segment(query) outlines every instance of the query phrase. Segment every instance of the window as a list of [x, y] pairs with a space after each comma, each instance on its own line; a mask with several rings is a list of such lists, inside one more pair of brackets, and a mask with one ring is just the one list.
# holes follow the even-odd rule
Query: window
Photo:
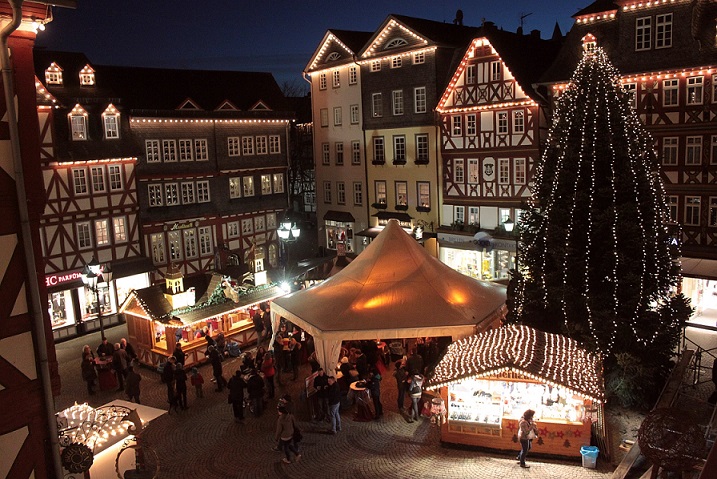
[[391, 68], [400, 68], [402, 65], [402, 57], [398, 56], [396, 56], [391, 58]]
[[327, 143], [322, 143], [322, 164], [325, 165], [330, 165], [330, 147], [329, 143], [325, 142]]
[[338, 166], [342, 166], [344, 163], [344, 146], [343, 142], [336, 142], [335, 145], [335, 164]]
[[70, 117], [72, 140], [74, 141], [87, 139], [86, 123], [87, 119], [85, 114], [71, 114]]
[[190, 139], [178, 139], [179, 151], [179, 161], [193, 161], [193, 151], [192, 147], [193, 141]]
[[164, 235], [161, 233], [157, 233], [150, 236], [150, 240], [152, 252], [152, 259], [155, 264], [161, 264], [165, 263], [165, 256]]
[[468, 207], [468, 213], [466, 221], [467, 224], [472, 225], [479, 225], [479, 208], [477, 207]]
[[656, 49], [672, 47], [672, 13], [656, 15], [655, 20], [656, 35], [655, 42], [655, 47]]
[[245, 197], [249, 197], [254, 196], [254, 188], [253, 177], [249, 176], [247, 176], [242, 178], [243, 186], [243, 196]]
[[373, 72], [377, 72], [381, 70], [381, 61], [379, 60], [373, 60], [370, 65], [370, 71]]
[[385, 163], [385, 158], [384, 137], [373, 137], [373, 152], [374, 154], [373, 163]]
[[88, 189], [86, 173], [86, 169], [73, 169], [72, 172], [73, 183], [73, 187], [75, 195], [84, 195], [88, 193]]
[[469, 136], [475, 136], [477, 131], [477, 119], [476, 114], [468, 114], [466, 118], [466, 135]]
[[426, 113], [427, 109], [426, 89], [425, 85], [421, 87], [414, 88], [414, 109], [415, 113]]
[[254, 217], [254, 224], [255, 232], [258, 232], [265, 231], [266, 227], [265, 226], [265, 218], [262, 214], [258, 216]]
[[169, 206], [180, 205], [178, 187], [177, 183], [168, 183], [164, 185], [165, 187], [165, 204]]
[[461, 136], [462, 132], [462, 118], [460, 115], [456, 115], [451, 117], [451, 121], [452, 125], [451, 130], [451, 136]]
[[149, 207], [156, 207], [163, 206], [163, 201], [162, 184], [148, 184], [148, 201]]
[[[266, 225], [267, 229], [275, 229], [276, 227], [276, 214], [274, 213], [267, 213], [266, 218]], [[283, 175], [282, 173], [282, 177], [283, 179]]]
[[468, 184], [478, 184], [479, 180], [479, 170], [478, 166], [479, 164], [477, 159], [468, 159]]
[[382, 93], [372, 93], [372, 117], [382, 117]]
[[105, 192], [104, 168], [100, 166], [90, 168], [92, 186], [92, 190], [94, 193], [101, 192]]
[[691, 77], [687, 79], [687, 98], [686, 103], [689, 105], [701, 105], [703, 102], [703, 79], [702, 75], [697, 77]]
[[425, 52], [421, 51], [422, 52], [417, 52], [413, 54], [413, 63], [414, 65], [418, 64], [422, 64], [425, 63]]
[[408, 202], [407, 191], [407, 182], [403, 181], [395, 181], [396, 203], [397, 206], [407, 206]]
[[126, 229], [126, 217], [117, 217], [113, 219], [113, 226], [114, 242], [119, 243], [126, 242], [127, 238]]
[[146, 154], [146, 158], [148, 163], [155, 163], [160, 162], [159, 145], [159, 140], [145, 140]]
[[272, 194], [272, 182], [271, 175], [269, 174], [262, 174], [260, 180], [261, 178], [261, 194], [264, 195], [268, 195]]
[[465, 76], [465, 83], [468, 84], [472, 84], [476, 82], [476, 66], [475, 64], [471, 64], [466, 67]]
[[282, 173], [277, 173], [273, 175], [273, 185], [274, 193], [283, 193], [284, 191], [284, 174]]
[[168, 140], [164, 139], [166, 140], [162, 140], [163, 156], [163, 162], [177, 162], [176, 149], [176, 144], [175, 140]]
[[508, 134], [508, 112], [498, 112], [497, 117], [498, 121], [497, 122], [498, 126], [497, 133], [500, 134]]
[[363, 196], [362, 183], [360, 182], [354, 182], [353, 185], [353, 202], [354, 206], [362, 206], [363, 202]]
[[103, 115], [103, 121], [105, 136], [106, 139], [115, 139], [119, 138], [119, 114], [105, 113]]
[[253, 234], [254, 230], [253, 221], [250, 217], [246, 219], [242, 219], [241, 224], [242, 224], [241, 231], [244, 235]]
[[241, 177], [233, 177], [229, 179], [229, 195], [230, 199], [235, 199], [241, 197]]
[[340, 86], [340, 73], [337, 69], [336, 71], [333, 71], [332, 76], [333, 79], [332, 84], [333, 88], [339, 88]]
[[685, 212], [684, 225], [696, 226], [700, 226], [700, 204], [701, 198], [698, 196], [685, 196]]
[[337, 182], [337, 204], [344, 205], [346, 204], [346, 196], [345, 183], [343, 182]]
[[353, 141], [351, 142], [352, 148], [352, 153], [351, 164], [354, 165], [360, 165], [361, 163], [361, 149], [360, 142], [358, 141]]
[[185, 258], [193, 258], [197, 257], [197, 248], [196, 229], [187, 229], [183, 231], [184, 248]]
[[57, 64], [53, 62], [45, 71], [45, 78], [47, 84], [60, 85], [63, 83], [62, 70]]
[[342, 124], [342, 108], [340, 107], [334, 107], [333, 111], [334, 113], [334, 125], [337, 126], [341, 126]]
[[454, 221], [457, 222], [463, 223], [465, 219], [465, 207], [463, 206], [455, 206], [454, 209]]
[[454, 162], [454, 183], [463, 183], [465, 179], [464, 172], [464, 159], [456, 159]]
[[713, 164], [717, 164], [717, 135], [712, 135], [711, 138], [710, 159], [710, 164], [715, 165]]
[[329, 204], [331, 204], [332, 200], [332, 191], [331, 182], [329, 181], [325, 181], [323, 182], [324, 190], [324, 203]]
[[197, 161], [208, 161], [208, 148], [206, 139], [195, 139], [194, 142], [195, 157]]
[[677, 222], [678, 216], [678, 196], [670, 195], [671, 196], [666, 196], [666, 200], [668, 208], [669, 216], [669, 220], [674, 221], [672, 222]]
[[357, 84], [357, 79], [358, 75], [357, 71], [357, 67], [353, 66], [349, 68], [349, 85], [353, 85]]
[[167, 234], [168, 245], [169, 249], [169, 256], [170, 260], [182, 260], [181, 241], [180, 231], [169, 231]]
[[321, 127], [328, 127], [328, 110], [327, 108], [323, 108], [321, 109], [320, 110], [320, 115]]
[[430, 189], [430, 182], [417, 182], [417, 206], [424, 208], [431, 208]]
[[200, 227], [198, 229], [200, 250], [200, 254], [205, 255], [212, 254], [212, 238], [211, 231], [210, 227]]
[[267, 153], [267, 137], [265, 136], [257, 136], [256, 139], [256, 154], [259, 155], [266, 155]]
[[191, 204], [195, 203], [195, 190], [193, 182], [182, 182], [181, 184], [182, 204]]
[[662, 139], [662, 165], [677, 165], [678, 161], [678, 137], [666, 137]]
[[360, 105], [356, 104], [354, 105], [350, 105], [350, 120], [351, 124], [358, 124], [359, 122], [359, 106]]
[[652, 33], [651, 28], [651, 17], [642, 17], [636, 19], [636, 44], [635, 49], [636, 51], [645, 50], [649, 50], [651, 47], [651, 37]]
[[115, 191], [123, 189], [121, 167], [117, 165], [110, 165], [108, 167], [110, 190]]
[[379, 204], [387, 204], [387, 188], [386, 181], [380, 180], [375, 181], [375, 186], [376, 202]]
[[679, 106], [679, 79], [670, 79], [662, 81], [663, 95], [662, 102], [663, 106]]
[[510, 181], [510, 159], [498, 159], [498, 184], [508, 184]]
[[717, 227], [717, 197], [709, 197], [709, 202], [708, 227]]
[[403, 115], [404, 111], [403, 100], [403, 90], [396, 90], [392, 92], [392, 112], [394, 116], [399, 115]]
[[406, 139], [404, 135], [397, 135], [393, 137], [394, 163], [406, 163]]
[[686, 154], [685, 165], [702, 165], [702, 136], [691, 136], [686, 138]]
[[79, 248], [82, 249], [90, 248], [92, 245], [90, 226], [90, 223], [77, 223], [77, 243]]
[[524, 133], [525, 129], [524, 116], [524, 112], [520, 110], [513, 112], [513, 133]]
[[514, 183], [517, 184], [522, 185], [526, 183], [526, 159], [522, 158], [516, 158], [514, 161], [515, 165], [514, 176]]
[[713, 103], [717, 103], [717, 74], [716, 74], [712, 76], [712, 101]]
[[253, 155], [254, 153], [254, 138], [251, 136], [244, 136], [241, 138], [242, 142], [242, 155]]
[[623, 83], [623, 89], [627, 96], [629, 105], [633, 110], [637, 109], [637, 83]]
[[272, 154], [280, 154], [281, 152], [280, 137], [279, 135], [270, 135], [269, 138], [269, 153]]
[[209, 180], [205, 180], [201, 181], [196, 181], [196, 197], [198, 203], [205, 203], [210, 202], [210, 195]]
[[109, 221], [106, 219], [99, 220], [95, 220], [94, 224], [95, 228], [95, 233], [96, 245], [100, 246], [109, 244]]
[[79, 81], [81, 86], [90, 86], [95, 85], [95, 73], [89, 65], [87, 65], [79, 72]]
[[502, 66], [500, 61], [492, 61], [494, 62], [490, 62], [491, 74], [491, 81], [498, 81], [502, 79]]
[[227, 138], [228, 144], [228, 156], [232, 157], [233, 156], [240, 156], [239, 137], [229, 137]]
[[320, 90], [326, 90], [327, 86], [327, 76], [325, 72], [324, 73], [320, 73], [319, 78], [319, 86]]
[[426, 164], [429, 162], [429, 140], [427, 134], [418, 134], [415, 136], [416, 148], [416, 156], [415, 163]]

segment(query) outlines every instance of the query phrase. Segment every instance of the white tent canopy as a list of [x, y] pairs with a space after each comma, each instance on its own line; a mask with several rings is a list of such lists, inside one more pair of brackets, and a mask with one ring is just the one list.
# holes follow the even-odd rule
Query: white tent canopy
[[506, 288], [500, 284], [479, 281], [457, 272], [430, 255], [400, 227], [396, 220], [390, 220], [387, 226], [357, 258], [337, 274], [319, 285], [284, 296], [273, 301], [271, 309], [273, 328], [277, 330], [279, 317], [284, 317], [313, 336], [319, 363], [329, 373], [338, 361], [341, 340], [388, 339], [426, 336], [450, 336], [456, 339], [484, 331], [505, 312]]

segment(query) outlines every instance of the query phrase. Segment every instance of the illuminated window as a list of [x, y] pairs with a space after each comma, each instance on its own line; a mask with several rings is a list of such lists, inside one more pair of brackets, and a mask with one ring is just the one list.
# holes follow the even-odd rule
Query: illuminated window
[[468, 184], [477, 184], [479, 179], [479, 175], [478, 160], [476, 159], [468, 159]]
[[394, 116], [403, 115], [404, 111], [403, 92], [402, 90], [393, 90], [392, 93], [392, 112]]
[[472, 225], [478, 225], [479, 223], [479, 208], [477, 207], [468, 207], [467, 224]]
[[678, 137], [666, 137], [662, 139], [662, 165], [672, 166], [677, 165], [678, 161]]
[[105, 191], [104, 170], [103, 166], [97, 166], [90, 169], [92, 186], [92, 190], [96, 193]]
[[80, 86], [91, 86], [95, 85], [95, 73], [93, 69], [89, 65], [85, 65], [80, 71], [79, 76]]
[[387, 204], [387, 188], [386, 181], [380, 180], [375, 181], [375, 186], [376, 202], [379, 204]]
[[417, 182], [417, 206], [424, 208], [430, 208], [431, 204], [430, 193], [430, 182]]
[[464, 159], [455, 159], [454, 162], [454, 172], [453, 179], [455, 183], [464, 183], [465, 179], [464, 164]]
[[703, 102], [703, 76], [698, 76], [696, 77], [691, 77], [687, 79], [687, 105], [701, 105]]
[[249, 176], [245, 176], [242, 180], [243, 182], [243, 196], [245, 197], [249, 197], [254, 196], [254, 186], [253, 177]]
[[403, 181], [395, 181], [396, 205], [399, 206], [407, 206], [408, 202], [407, 189], [407, 182]]
[[282, 173], [275, 173], [277, 174], [273, 174], [273, 185], [274, 193], [283, 193], [284, 191], [284, 174]]
[[354, 182], [353, 185], [353, 202], [354, 206], [361, 206], [363, 203], [363, 194], [362, 183], [358, 182]]
[[655, 20], [656, 33], [655, 44], [656, 49], [672, 47], [672, 13], [667, 13], [669, 14], [656, 15]]
[[63, 83], [62, 73], [62, 69], [53, 61], [50, 66], [45, 70], [45, 80], [48, 85], [62, 85]]
[[679, 106], [679, 83], [678, 79], [670, 79], [662, 81], [662, 102], [663, 106]]
[[651, 17], [641, 17], [636, 19], [636, 40], [635, 49], [636, 51], [647, 50], [651, 49], [652, 21]]
[[271, 175], [269, 174], [263, 174], [265, 175], [261, 175], [261, 194], [264, 195], [268, 195], [272, 194], [272, 188]]
[[109, 223], [108, 219], [103, 219], [94, 221], [95, 229], [95, 233], [96, 245], [100, 246], [109, 244]]
[[229, 179], [229, 187], [230, 199], [235, 199], [241, 197], [241, 177], [233, 177]]
[[165, 264], [165, 254], [164, 235], [161, 233], [157, 233], [155, 234], [151, 234], [150, 239], [152, 253], [152, 257], [154, 264]]
[[114, 242], [117, 243], [126, 242], [127, 238], [126, 229], [126, 217], [114, 217], [113, 220], [113, 228]]

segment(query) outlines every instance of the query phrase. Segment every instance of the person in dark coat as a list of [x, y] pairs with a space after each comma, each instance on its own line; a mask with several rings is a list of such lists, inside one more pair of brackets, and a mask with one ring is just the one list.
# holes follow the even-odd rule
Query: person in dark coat
[[106, 357], [112, 357], [114, 350], [113, 346], [108, 342], [107, 338], [103, 336], [101, 344], [97, 348], [96, 353], [97, 351], [97, 356], [101, 358]]
[[172, 408], [177, 409], [176, 397], [174, 388], [175, 382], [175, 375], [174, 377], [176, 358], [170, 356], [164, 366], [161, 378], [167, 388], [167, 398], [169, 406], [168, 411], [171, 415]]
[[212, 365], [214, 378], [215, 378], [217, 389], [216, 387], [216, 392], [221, 392], [227, 384], [222, 374], [222, 358], [220, 353], [214, 346], [210, 346], [209, 351], [209, 357]]
[[328, 378], [321, 367], [319, 368], [313, 382], [313, 388], [317, 391], [318, 407], [317, 420], [321, 420], [328, 417]]
[[95, 357], [89, 345], [85, 345], [83, 349], [81, 367], [81, 372], [83, 380], [87, 383], [87, 390], [89, 395], [95, 395], [94, 386], [97, 377], [97, 373], [95, 369], [95, 363], [94, 361]]
[[228, 401], [232, 404], [233, 414], [236, 422], [239, 422], [244, 419], [243, 411], [244, 405], [244, 392], [247, 385], [241, 375], [241, 373], [238, 369], [228, 382], [228, 388], [229, 392]]
[[329, 409], [329, 414], [331, 422], [331, 428], [330, 433], [335, 434], [339, 431], [341, 431], [341, 418], [339, 408], [340, 410], [341, 391], [338, 384], [333, 376], [328, 376], [328, 382], [327, 397]]
[[177, 342], [174, 349], [173, 354], [176, 360], [176, 364], [185, 364], [186, 356], [186, 355], [183, 350], [182, 347], [181, 343]]
[[407, 359], [406, 364], [406, 368], [410, 375], [414, 375], [419, 374], [423, 374], [424, 364], [422, 356], [418, 354], [417, 350], [415, 348], [411, 350], [411, 355]]
[[115, 343], [114, 347], [114, 351], [112, 355], [112, 366], [115, 372], [118, 384], [118, 388], [117, 391], [124, 391], [124, 379], [127, 373], [127, 369], [130, 360], [125, 350], [122, 350], [119, 343]]
[[133, 366], [128, 366], [127, 371], [127, 375], [125, 385], [125, 391], [128, 396], [130, 401], [133, 401], [140, 405], [140, 386], [141, 376], [136, 372], [134, 370]]
[[291, 367], [293, 375], [292, 376], [292, 381], [296, 380], [298, 376], [301, 354], [301, 350], [302, 346], [300, 342], [295, 339], [294, 335], [290, 340], [289, 348], [291, 359]]
[[184, 368], [183, 364], [177, 363], [175, 370], [175, 389], [177, 400], [177, 405], [184, 410], [188, 409], [187, 400], [187, 384], [188, 376]]
[[357, 354], [355, 365], [359, 375], [359, 379], [367, 379], [369, 371], [368, 360], [366, 356], [360, 349]]
[[257, 344], [259, 344], [263, 341], [263, 337], [264, 327], [263, 322], [262, 311], [258, 309], [254, 314], [252, 320], [253, 318], [254, 329], [256, 333], [257, 337]]
[[249, 377], [247, 383], [247, 390], [249, 398], [251, 402], [251, 408], [255, 417], [259, 417], [263, 410], [264, 382], [254, 369], [249, 372]]
[[408, 372], [400, 360], [395, 362], [395, 370], [393, 375], [396, 380], [397, 384], [397, 393], [398, 391], [397, 403], [399, 412], [403, 411], [404, 407], [406, 390], [407, 390], [407, 384]]
[[369, 373], [367, 384], [369, 389], [373, 403], [375, 412], [375, 419], [377, 420], [383, 415], [383, 411], [382, 404], [380, 400], [381, 391], [380, 387], [380, 383], [382, 378], [378, 370], [374, 369]]
[[121, 338], [120, 343], [120, 348], [126, 351], [127, 354], [130, 359], [130, 362], [134, 362], [137, 358], [137, 355], [133, 347], [130, 343], [127, 342], [126, 338]]

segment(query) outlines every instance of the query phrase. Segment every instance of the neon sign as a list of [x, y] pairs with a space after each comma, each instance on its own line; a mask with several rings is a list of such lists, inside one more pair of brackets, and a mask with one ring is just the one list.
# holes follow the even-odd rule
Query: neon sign
[[55, 286], [64, 283], [73, 281], [82, 278], [82, 272], [73, 272], [68, 274], [62, 275], [46, 275], [45, 280], [46, 286]]

